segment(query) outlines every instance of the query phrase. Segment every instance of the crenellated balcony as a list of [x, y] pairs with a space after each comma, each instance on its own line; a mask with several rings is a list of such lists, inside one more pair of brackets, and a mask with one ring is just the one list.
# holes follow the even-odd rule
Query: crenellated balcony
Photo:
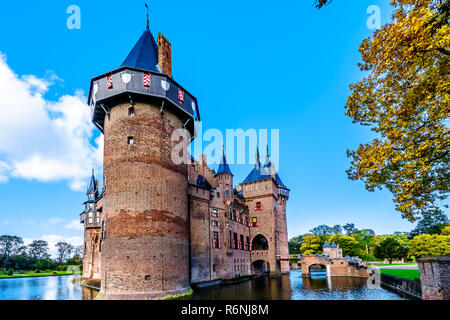
[[278, 187], [278, 194], [280, 197], [288, 199], [290, 194], [290, 190], [285, 188], [280, 187], [279, 189]]

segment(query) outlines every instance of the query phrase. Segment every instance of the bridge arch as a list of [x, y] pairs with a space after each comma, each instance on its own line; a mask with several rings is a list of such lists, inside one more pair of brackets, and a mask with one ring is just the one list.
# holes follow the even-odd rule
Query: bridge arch
[[310, 264], [308, 270], [310, 275], [313, 275], [319, 273], [327, 273], [328, 271], [327, 264], [326, 264], [319, 262], [315, 262], [317, 263]]
[[252, 243], [252, 250], [269, 250], [269, 246], [267, 238], [261, 234], [259, 234], [253, 238]]
[[262, 274], [269, 273], [270, 271], [270, 265], [268, 261], [262, 260], [257, 260], [252, 263], [252, 270], [253, 274]]

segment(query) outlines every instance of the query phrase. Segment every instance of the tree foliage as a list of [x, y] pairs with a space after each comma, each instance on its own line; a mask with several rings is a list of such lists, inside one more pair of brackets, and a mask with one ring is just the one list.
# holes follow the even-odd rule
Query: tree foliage
[[35, 260], [48, 259], [50, 256], [49, 251], [48, 244], [46, 241], [42, 240], [33, 240], [28, 246], [28, 253], [31, 258]]
[[58, 262], [62, 264], [64, 262], [68, 259], [70, 255], [73, 251], [74, 250], [74, 246], [66, 242], [59, 242], [56, 244], [57, 252], [57, 256]]
[[321, 244], [321, 240], [319, 236], [315, 235], [304, 235], [302, 239], [302, 243], [300, 248], [300, 252], [306, 255], [311, 254], [318, 253], [320, 252], [322, 248]]
[[410, 232], [410, 239], [420, 234], [440, 234], [442, 229], [447, 225], [449, 221], [447, 215], [438, 211], [433, 212], [424, 213], [422, 218], [418, 222], [416, 227]]
[[8, 260], [12, 255], [18, 254], [23, 245], [23, 239], [17, 236], [3, 235], [1, 236], [0, 237], [0, 256], [4, 259]]
[[298, 236], [291, 239], [290, 239], [288, 243], [289, 251], [290, 254], [299, 254], [302, 241], [302, 236]]
[[435, 235], [423, 234], [415, 237], [409, 242], [409, 255], [414, 256], [417, 258], [422, 256], [435, 255], [446, 255], [450, 254], [450, 235]]
[[369, 126], [379, 137], [364, 145], [360, 145], [356, 151], [349, 151], [348, 156], [352, 158], [352, 165], [348, 172], [349, 178], [353, 180], [363, 180], [368, 191], [385, 187], [393, 193], [396, 209], [412, 222], [426, 212], [442, 211], [441, 201], [447, 198], [450, 188], [450, 134], [448, 124], [450, 109], [449, 103], [450, 93], [449, 59], [450, 49], [450, 27], [448, 23], [449, 0], [393, 0], [392, 4], [396, 9], [393, 16], [393, 21], [374, 33], [373, 37], [363, 41], [360, 48], [363, 62], [360, 66], [361, 70], [369, 73], [362, 81], [350, 86], [352, 92], [346, 104], [346, 113], [354, 122], [364, 126]]
[[393, 237], [388, 237], [382, 241], [379, 245], [375, 247], [375, 251], [374, 252], [375, 256], [381, 259], [388, 259], [390, 264], [395, 259], [406, 258], [408, 251], [406, 246], [402, 244]]
[[333, 244], [333, 242], [338, 245], [342, 249], [344, 257], [345, 256], [359, 256], [361, 253], [361, 244], [352, 236], [346, 236], [338, 234], [330, 237], [328, 241]]

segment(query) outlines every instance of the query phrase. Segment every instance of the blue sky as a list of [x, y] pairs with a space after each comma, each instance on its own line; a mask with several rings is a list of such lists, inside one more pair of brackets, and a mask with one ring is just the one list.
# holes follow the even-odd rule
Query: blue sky
[[[334, 225], [352, 222], [361, 228], [372, 228], [379, 234], [411, 230], [414, 226], [402, 218], [394, 209], [391, 195], [387, 191], [366, 192], [363, 183], [348, 181], [345, 171], [350, 166], [345, 152], [374, 137], [368, 130], [353, 124], [344, 114], [344, 106], [349, 92], [348, 85], [363, 77], [357, 66], [360, 59], [358, 49], [361, 41], [372, 33], [365, 24], [370, 15], [365, 12], [369, 5], [380, 5], [382, 23], [390, 19], [390, 8], [387, 0], [337, 0], [329, 7], [320, 10], [314, 9], [313, 0], [291, 1], [243, 0], [211, 1], [167, 1], [151, 1], [150, 26], [155, 38], [160, 31], [171, 41], [174, 78], [198, 98], [204, 129], [280, 129], [280, 176], [292, 192], [288, 207], [289, 237], [301, 234], [320, 224]], [[83, 183], [87, 184], [91, 166], [98, 170], [101, 159], [101, 137], [90, 123], [84, 105], [91, 78], [119, 67], [145, 28], [145, 9], [142, 1], [60, 1], [50, 3], [43, 1], [4, 2], [0, 6], [0, 51], [3, 56], [3, 68], [12, 72], [2, 81], [15, 84], [14, 89], [5, 89], [0, 97], [0, 115], [7, 114], [0, 144], [0, 234], [16, 234], [28, 239], [67, 240], [79, 243], [83, 232], [76, 224], [85, 196]], [[66, 26], [68, 5], [78, 5], [81, 10], [81, 30], [69, 30]], [[237, 183], [243, 180], [253, 166], [249, 165], [231, 165]], [[29, 111], [16, 114], [15, 110], [26, 110], [31, 104], [41, 111], [29, 116]], [[14, 93], [21, 97], [30, 95], [29, 99], [15, 99]]]

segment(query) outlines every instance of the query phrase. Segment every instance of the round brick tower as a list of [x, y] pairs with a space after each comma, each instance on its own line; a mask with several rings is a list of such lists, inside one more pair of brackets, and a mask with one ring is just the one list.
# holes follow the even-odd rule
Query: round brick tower
[[[171, 154], [176, 143], [171, 141], [174, 130], [184, 128], [193, 134], [194, 113], [198, 114], [197, 101], [171, 78], [170, 53], [160, 50], [170, 50], [170, 45], [162, 35], [164, 46], [158, 47], [148, 27], [120, 68], [114, 71], [95, 78], [91, 81], [90, 103], [93, 107], [93, 121], [104, 134], [104, 166], [105, 188], [103, 199], [104, 220], [100, 247], [101, 253], [101, 299], [153, 299], [173, 295], [184, 294], [190, 291], [189, 274], [189, 231], [188, 227], [187, 168], [185, 164], [177, 165], [172, 162]], [[165, 57], [163, 61], [158, 61], [158, 56]]]

